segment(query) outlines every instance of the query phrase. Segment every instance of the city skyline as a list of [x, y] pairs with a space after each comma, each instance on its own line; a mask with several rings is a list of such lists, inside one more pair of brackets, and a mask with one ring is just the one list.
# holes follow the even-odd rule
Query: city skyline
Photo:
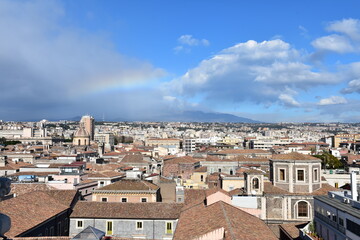
[[108, 1], [49, 1], [17, 1], [1, 0], [0, 5], [0, 96], [0, 119], [7, 120], [60, 119], [73, 117], [88, 113], [99, 119], [127, 119], [140, 120], [161, 117], [188, 111], [195, 111], [227, 113], [264, 122], [359, 122], [360, 100], [360, 15], [357, 10], [360, 6], [357, 1], [338, 2], [314, 1], [261, 1], [256, 3], [235, 1], [222, 2], [218, 1]]

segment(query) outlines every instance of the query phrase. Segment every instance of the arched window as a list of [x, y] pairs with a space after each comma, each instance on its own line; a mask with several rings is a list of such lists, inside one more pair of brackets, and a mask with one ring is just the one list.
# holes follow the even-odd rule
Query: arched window
[[298, 202], [298, 217], [308, 217], [308, 203], [303, 201], [299, 201], [301, 202]]
[[252, 183], [252, 188], [255, 189], [259, 189], [259, 179], [257, 178], [253, 178]]
[[233, 170], [231, 168], [230, 172], [230, 175], [233, 175]]
[[81, 143], [81, 140], [79, 138], [78, 140], [78, 144], [80, 147]]

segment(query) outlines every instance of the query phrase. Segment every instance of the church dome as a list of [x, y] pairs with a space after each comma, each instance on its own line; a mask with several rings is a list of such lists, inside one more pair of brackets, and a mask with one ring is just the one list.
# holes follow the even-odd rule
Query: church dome
[[78, 130], [74, 133], [74, 137], [89, 137], [90, 135], [85, 129], [83, 125], [84, 124], [80, 124], [80, 126]]

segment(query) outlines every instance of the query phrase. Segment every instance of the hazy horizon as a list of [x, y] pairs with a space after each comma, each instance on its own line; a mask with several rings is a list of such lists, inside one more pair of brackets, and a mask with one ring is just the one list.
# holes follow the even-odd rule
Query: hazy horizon
[[89, 113], [97, 118], [114, 119], [156, 119], [189, 111], [202, 111], [208, 113], [224, 113], [264, 122], [360, 122], [360, 12], [360, 2], [354, 0], [345, 2], [313, 1], [261, 1], [253, 2], [231, 1], [155, 1], [127, 0], [121, 1], [77, 0], [0, 0], [0, 120], [56, 119], [69, 118]]

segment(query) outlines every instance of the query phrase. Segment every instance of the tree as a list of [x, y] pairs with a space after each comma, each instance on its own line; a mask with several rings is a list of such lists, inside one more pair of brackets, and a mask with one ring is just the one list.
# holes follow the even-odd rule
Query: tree
[[324, 151], [323, 150], [323, 154], [319, 155], [314, 155], [314, 157], [316, 157], [322, 160], [322, 166], [323, 168], [332, 169], [342, 168], [343, 167], [343, 163], [337, 158], [328, 152]]

